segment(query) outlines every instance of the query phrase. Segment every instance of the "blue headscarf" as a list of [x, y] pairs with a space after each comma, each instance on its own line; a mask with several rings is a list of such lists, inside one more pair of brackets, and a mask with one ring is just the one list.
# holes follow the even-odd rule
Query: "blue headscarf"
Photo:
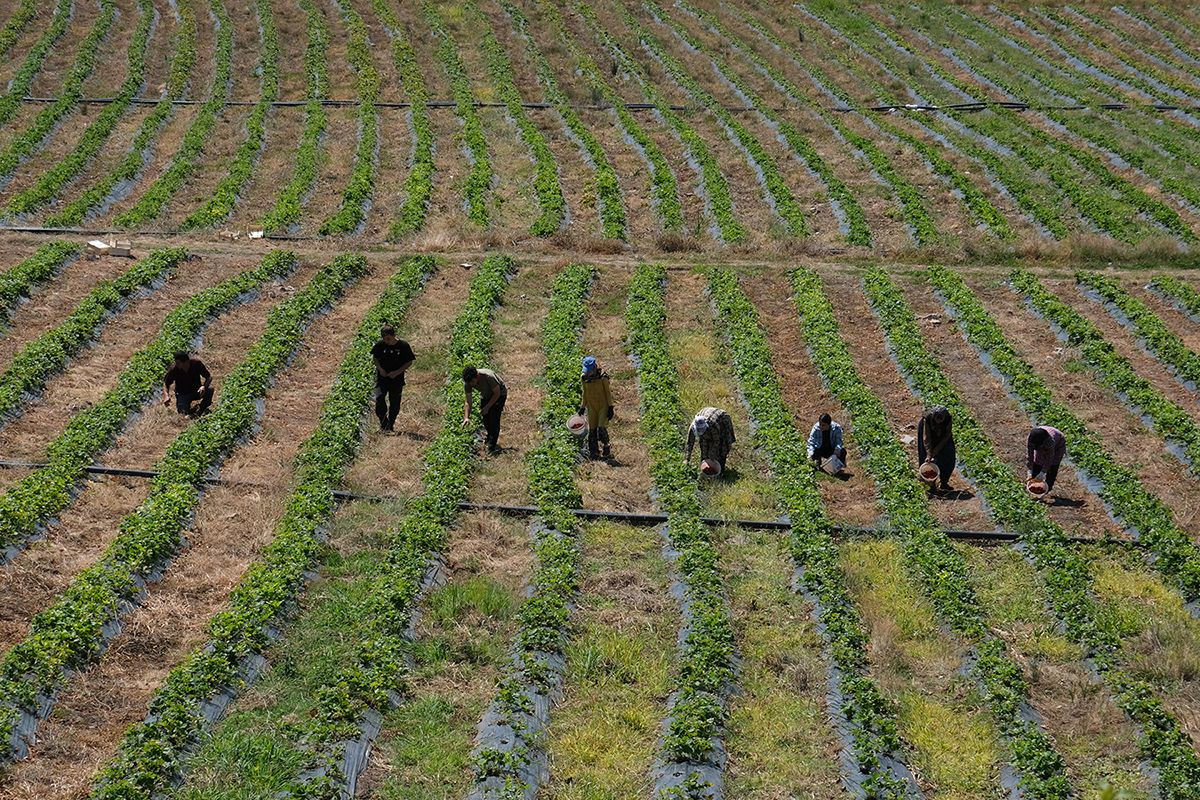
[[582, 374], [586, 375], [597, 368], [598, 363], [596, 357], [589, 355], [582, 358]]

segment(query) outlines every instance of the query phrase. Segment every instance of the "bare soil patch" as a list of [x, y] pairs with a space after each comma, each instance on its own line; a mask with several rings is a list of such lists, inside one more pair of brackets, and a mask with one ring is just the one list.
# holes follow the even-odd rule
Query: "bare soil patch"
[[[142, 479], [107, 478], [86, 482], [74, 503], [63, 513], [62, 519], [48, 527], [44, 539], [34, 542], [0, 571], [0, 594], [4, 599], [0, 609], [4, 644], [10, 645], [24, 635], [34, 614], [51, 603], [77, 573], [94, 562], [118, 533], [119, 522], [149, 494], [149, 482]], [[212, 371], [218, 403], [224, 378], [264, 329], [268, 311], [285, 297], [289, 290], [277, 288], [223, 316], [210, 327], [197, 354]], [[150, 469], [188, 422], [157, 401], [146, 408], [102, 457], [105, 464]], [[291, 280], [304, 280], [304, 272]]]
[[221, 485], [210, 490], [202, 501], [184, 553], [172, 563], [164, 579], [150, 587], [148, 600], [124, 620], [124, 629], [97, 666], [89, 670], [65, 692], [50, 720], [44, 725], [30, 758], [13, 769], [9, 782], [19, 794], [22, 786], [42, 786], [40, 797], [74, 797], [90, 777], [87, 770], [72, 769], [67, 765], [98, 764], [112, 755], [122, 732], [144, 715], [147, 701], [171, 667], [206, 638], [208, 619], [225, 605], [226, 598], [258, 551], [269, 541], [286, 499], [292, 458], [316, 422], [316, 415], [299, 411], [315, 406], [328, 391], [359, 320], [386, 285], [390, 271], [376, 269], [354, 286], [330, 313], [317, 320], [309, 330], [298, 358], [268, 392], [260, 431], [244, 446], [235, 451], [221, 472], [225, 478], [262, 484], [258, 489]]
[[[983, 365], [975, 351], [967, 344], [954, 321], [928, 287], [910, 286], [906, 296], [918, 319], [926, 345], [992, 442], [1000, 458], [1007, 462], [1018, 477], [1024, 477], [1026, 465], [1025, 441], [1032, 423], [1029, 417], [1009, 395], [1002, 381]], [[1064, 464], [1055, 487], [1056, 500], [1048, 505], [1049, 515], [1069, 534], [1083, 536], [1110, 536], [1124, 538], [1124, 534], [1109, 518], [1101, 501], [1086, 488], [1070, 464]]]
[[[901, 438], [910, 454], [910, 467], [917, 470], [917, 424], [924, 411], [924, 404], [911, 390], [888, 353], [886, 336], [867, 302], [859, 281], [826, 280], [826, 289], [838, 319], [841, 334], [862, 378], [879, 398], [897, 437]], [[955, 529], [991, 530], [994, 526], [985, 512], [975, 490], [957, 471], [949, 481], [953, 491], [947, 494], [931, 494], [929, 507], [944, 528]]]
[[1176, 522], [1195, 536], [1200, 528], [1200, 484], [1173, 455], [1166, 451], [1161, 439], [1143, 426], [1135, 414], [1127, 409], [1110, 391], [1099, 384], [1090, 369], [1081, 364], [1076, 349], [1058, 340], [1049, 324], [1033, 314], [1019, 296], [1006, 286], [975, 287], [1013, 347], [1051, 387], [1056, 398], [1078, 415], [1105, 444], [1107, 452], [1118, 462], [1128, 467], [1141, 477], [1145, 487], [1163, 499], [1173, 509]]
[[34, 290], [30, 297], [20, 304], [12, 315], [8, 327], [0, 329], [0, 369], [7, 369], [18, 352], [39, 336], [63, 322], [77, 306], [81, 300], [101, 282], [115, 278], [130, 268], [134, 262], [125, 259], [107, 258], [94, 261], [80, 258], [68, 265], [48, 283]]
[[821, 413], [826, 412], [847, 426], [845, 432], [848, 461], [847, 480], [842, 480], [822, 472], [817, 473], [817, 483], [830, 516], [839, 523], [872, 527], [879, 521], [881, 512], [873, 479], [865, 469], [849, 417], [825, 384], [811, 360], [800, 327], [797, 309], [791, 299], [791, 289], [785, 276], [758, 274], [744, 279], [742, 284], [757, 308], [760, 320], [771, 346], [773, 364], [779, 377], [784, 400], [792, 414], [797, 430], [797, 436], [806, 439], [810, 429]]

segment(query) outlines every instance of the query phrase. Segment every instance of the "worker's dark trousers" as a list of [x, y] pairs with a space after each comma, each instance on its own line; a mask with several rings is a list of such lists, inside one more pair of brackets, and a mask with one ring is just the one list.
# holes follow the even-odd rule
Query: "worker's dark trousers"
[[1057, 463], [1044, 468], [1040, 465], [1033, 465], [1031, 471], [1032, 477], [1036, 478], [1045, 470], [1047, 488], [1053, 488], [1061, 465]]
[[[940, 471], [940, 488], [944, 490], [949, 489], [949, 480], [957, 464], [955, 443], [952, 438], [938, 453], [933, 459]], [[918, 430], [918, 463], [923, 464], [926, 460], [926, 450], [923, 438], [923, 431], [919, 423]]]
[[607, 427], [589, 428], [588, 441], [589, 453], [593, 456], [599, 455], [599, 444], [602, 443], [607, 450], [610, 443]]
[[485, 414], [482, 415], [482, 419], [486, 432], [486, 443], [489, 450], [497, 449], [501, 426], [501, 417], [506, 400], [506, 395], [500, 397]]
[[826, 459], [836, 454], [839, 459], [843, 464], [847, 464], [847, 451], [843, 446], [835, 449], [832, 443], [828, 443], [813, 451], [813, 460], [822, 459]]
[[405, 382], [394, 379], [377, 378], [376, 385], [375, 413], [382, 427], [391, 429], [398, 415]]
[[[176, 407], [178, 412], [190, 416], [197, 416], [206, 412], [211, 406], [214, 395], [214, 389], [210, 386], [201, 388], [194, 392], [186, 393], [176, 392]], [[193, 406], [198, 400], [198, 406]]]

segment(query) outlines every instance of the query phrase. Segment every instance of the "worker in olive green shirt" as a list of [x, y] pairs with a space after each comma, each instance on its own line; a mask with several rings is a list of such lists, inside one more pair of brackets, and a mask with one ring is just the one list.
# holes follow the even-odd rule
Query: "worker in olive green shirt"
[[486, 443], [489, 454], [495, 455], [501, 452], [498, 445], [501, 423], [501, 417], [507, 397], [506, 384], [490, 369], [478, 369], [473, 366], [464, 366], [462, 376], [465, 386], [465, 403], [463, 423], [464, 428], [470, 424], [474, 393], [478, 391], [480, 395], [480, 410], [486, 433]]

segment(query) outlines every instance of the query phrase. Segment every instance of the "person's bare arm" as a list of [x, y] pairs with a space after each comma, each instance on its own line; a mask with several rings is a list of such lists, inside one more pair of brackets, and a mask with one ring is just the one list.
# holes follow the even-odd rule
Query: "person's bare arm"
[[406, 373], [407, 369], [413, 364], [415, 359], [410, 359], [390, 374], [389, 377], [398, 377]]
[[473, 388], [467, 385], [465, 393], [464, 415], [462, 424], [465, 428], [470, 422], [473, 405]]

